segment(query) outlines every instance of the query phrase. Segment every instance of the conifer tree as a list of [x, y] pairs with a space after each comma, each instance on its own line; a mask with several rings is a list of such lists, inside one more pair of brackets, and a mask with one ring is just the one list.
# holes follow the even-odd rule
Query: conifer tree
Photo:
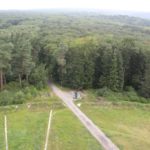
[[147, 98], [150, 98], [150, 63], [148, 63], [146, 67], [146, 70], [144, 78], [144, 83], [143, 81], [142, 86], [140, 90], [142, 90], [140, 92], [142, 95], [143, 96]]
[[117, 89], [121, 91], [123, 90], [124, 84], [124, 73], [123, 60], [122, 55], [120, 50], [118, 50], [117, 53], [117, 63], [118, 77], [118, 82]]
[[13, 44], [4, 40], [0, 40], [0, 88], [3, 89], [4, 79], [5, 73], [10, 67], [11, 53], [12, 47], [13, 49]]
[[117, 51], [115, 48], [112, 52], [112, 56], [111, 60], [110, 64], [111, 63], [110, 65], [108, 79], [108, 87], [113, 90], [116, 91], [117, 91], [118, 85], [118, 76], [119, 76], [118, 72], [118, 68], [117, 55]]
[[26, 79], [27, 83], [28, 82], [28, 78], [30, 73], [34, 66], [34, 61], [33, 63], [31, 52], [32, 48], [30, 40], [26, 36], [26, 35], [22, 34], [24, 35], [18, 35], [17, 33], [17, 36], [16, 40], [14, 44], [13, 55], [12, 66], [12, 70], [15, 76], [18, 76], [19, 80], [20, 86], [22, 86], [22, 78]]

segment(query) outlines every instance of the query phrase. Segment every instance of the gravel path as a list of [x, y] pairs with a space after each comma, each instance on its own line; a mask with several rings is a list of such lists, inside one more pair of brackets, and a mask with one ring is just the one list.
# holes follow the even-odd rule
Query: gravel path
[[63, 91], [56, 87], [56, 86], [52, 84], [50, 85], [53, 91], [68, 107], [78, 118], [87, 129], [97, 140], [103, 147], [106, 150], [119, 150], [119, 149], [105, 134], [90, 120], [77, 106], [73, 103], [73, 99], [71, 95], [66, 92]]

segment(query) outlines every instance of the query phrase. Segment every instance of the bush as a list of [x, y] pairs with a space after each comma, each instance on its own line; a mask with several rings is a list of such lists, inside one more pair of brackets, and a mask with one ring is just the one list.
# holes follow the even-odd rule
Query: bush
[[4, 90], [4, 92], [3, 90], [0, 94], [0, 105], [4, 105], [5, 107], [5, 105], [18, 104], [22, 104], [25, 100], [25, 96], [23, 92], [21, 91], [17, 92]]
[[131, 86], [126, 86], [125, 89], [125, 91], [130, 92], [135, 92], [135, 89]]
[[28, 87], [29, 85], [29, 83], [27, 81], [23, 80], [22, 81], [22, 88]]
[[35, 97], [36, 95], [37, 97], [38, 92], [36, 88], [32, 86], [30, 89], [30, 91], [31, 95]]
[[25, 100], [25, 95], [22, 91], [18, 91], [15, 95], [14, 97], [13, 104], [22, 104]]
[[125, 93], [129, 100], [130, 101], [139, 101], [139, 98], [136, 92], [127, 92]]
[[20, 88], [20, 84], [17, 82], [12, 82], [8, 83], [6, 86], [5, 84], [5, 89], [7, 89], [8, 91], [12, 90], [10, 91], [15, 90]]
[[9, 94], [11, 93], [6, 90], [5, 90], [1, 92], [0, 97], [0, 105], [9, 105], [7, 104], [11, 103], [12, 99], [11, 95]]
[[99, 96], [106, 97], [104, 96], [110, 95], [108, 94], [112, 91], [106, 87], [104, 87], [102, 88], [97, 90], [96, 94]]
[[30, 92], [30, 88], [29, 87], [25, 87], [23, 90], [25, 94], [31, 93]]
[[47, 70], [45, 70], [45, 65], [42, 64], [38, 66], [34, 68], [34, 69], [31, 74], [29, 78], [29, 82], [33, 85], [37, 87], [39, 89], [40, 89], [44, 88], [47, 83], [48, 80], [47, 75]]
[[26, 87], [21, 89], [20, 88], [19, 86], [14, 86], [17, 85], [14, 81], [13, 83], [11, 83], [8, 85], [7, 86], [8, 90], [6, 90], [6, 89], [0, 92], [0, 104], [1, 106], [8, 105], [17, 104], [21, 104], [25, 102], [25, 100], [31, 99], [33, 97], [37, 96], [38, 92], [36, 88], [33, 86]]
[[25, 96], [25, 99], [31, 99], [32, 97], [31, 93], [27, 93]]
[[33, 86], [29, 87], [27, 87], [23, 89], [23, 92], [26, 94], [31, 94], [32, 96], [36, 96], [37, 94], [37, 89]]
[[125, 91], [126, 90], [127, 91], [121, 92], [114, 92], [109, 89], [106, 87], [99, 89], [96, 91], [96, 93], [99, 97], [100, 96], [104, 97], [109, 100], [114, 101], [130, 101], [134, 102], [149, 103], [150, 101], [150, 100], [140, 96], [138, 94], [134, 89], [135, 88], [130, 87], [126, 87]]

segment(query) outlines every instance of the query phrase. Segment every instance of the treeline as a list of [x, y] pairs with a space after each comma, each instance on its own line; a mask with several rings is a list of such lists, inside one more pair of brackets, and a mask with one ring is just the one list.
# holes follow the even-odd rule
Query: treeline
[[5, 89], [5, 85], [13, 81], [19, 83], [20, 87], [25, 87], [31, 84], [38, 88], [42, 88], [47, 84], [48, 80], [54, 80], [64, 86], [70, 87], [79, 90], [81, 89], [92, 88], [100, 89], [105, 87], [113, 91], [123, 91], [132, 86], [138, 93], [138, 94], [148, 98], [150, 97], [150, 55], [148, 38], [149, 40], [149, 35], [144, 32], [139, 31], [137, 35], [144, 35], [143, 41], [140, 41], [141, 37], [135, 40], [135, 32], [130, 32], [133, 36], [130, 38], [122, 38], [129, 36], [124, 35], [123, 31], [128, 35], [130, 34], [124, 30], [120, 30], [124, 26], [120, 26], [115, 22], [109, 22], [107, 17], [105, 24], [104, 20], [100, 20], [98, 16], [94, 16], [94, 20], [91, 16], [81, 15], [82, 16], [74, 15], [54, 15], [48, 16], [48, 14], [42, 16], [20, 17], [12, 19], [10, 14], [9, 20], [2, 19], [3, 26], [0, 30], [0, 88], [1, 90]]
[[34, 49], [34, 39], [30, 37], [32, 36], [30, 34], [17, 32], [17, 33], [1, 32], [0, 37], [0, 86], [1, 90], [3, 89], [5, 84], [12, 81], [18, 81], [21, 87], [27, 86], [28, 84], [32, 84], [38, 87], [38, 88], [42, 88], [47, 82], [47, 72], [45, 68], [45, 64], [42, 64], [35, 60], [38, 59], [38, 49]]
[[[77, 42], [73, 45], [71, 45], [68, 49], [64, 50], [62, 48], [62, 54], [59, 59], [55, 59], [56, 63], [54, 64], [52, 73], [53, 79], [61, 84], [61, 85], [70, 87], [75, 89], [96, 88], [101, 88], [106, 87], [114, 91], [121, 91], [125, 90], [129, 86], [133, 87], [139, 94], [145, 97], [150, 97], [150, 79], [149, 75], [150, 71], [150, 62], [149, 64], [150, 57], [150, 53], [145, 51], [142, 47], [138, 46], [134, 40], [130, 39], [125, 39], [120, 42], [104, 41], [100, 44], [88, 39], [88, 40], [84, 39], [85, 41], [81, 43]], [[78, 39], [78, 41], [83, 41], [83, 39]]]
[[79, 90], [89, 88], [101, 88], [106, 87], [114, 91], [123, 91], [127, 87], [131, 86], [141, 95], [148, 98], [150, 97], [150, 52], [145, 50], [144, 47], [138, 45], [137, 42], [132, 39], [125, 39], [121, 41], [110, 40], [108, 41], [100, 41], [95, 39], [91, 37], [77, 38], [69, 43], [60, 42], [56, 48], [50, 50], [41, 40], [42, 39], [29, 38], [29, 34], [21, 33], [9, 34], [1, 34], [0, 41], [0, 86], [2, 91], [5, 84], [12, 81], [18, 81], [21, 87], [25, 86], [28, 84], [32, 84], [40, 88], [43, 87], [47, 83], [48, 79], [54, 80], [64, 86], [70, 87]]

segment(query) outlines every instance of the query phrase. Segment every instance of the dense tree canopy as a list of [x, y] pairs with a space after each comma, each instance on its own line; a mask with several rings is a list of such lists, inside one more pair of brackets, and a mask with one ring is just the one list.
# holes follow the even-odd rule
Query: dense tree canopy
[[13, 12], [12, 14], [2, 13], [0, 15], [0, 86], [2, 90], [5, 83], [14, 81], [18, 81], [22, 87], [24, 82], [35, 85], [40, 88], [44, 86], [48, 78], [57, 82], [64, 86], [67, 86], [79, 90], [79, 89], [94, 88], [101, 88], [106, 87], [114, 91], [123, 91], [128, 86], [132, 86], [137, 92], [145, 97], [150, 97], [150, 57], [149, 53], [150, 45], [150, 37], [149, 33], [150, 29], [150, 21], [142, 19], [122, 16], [104, 16], [96, 14], [79, 14], [72, 13], [68, 14], [66, 13], [62, 14], [56, 13], [23, 13], [17, 14]]

